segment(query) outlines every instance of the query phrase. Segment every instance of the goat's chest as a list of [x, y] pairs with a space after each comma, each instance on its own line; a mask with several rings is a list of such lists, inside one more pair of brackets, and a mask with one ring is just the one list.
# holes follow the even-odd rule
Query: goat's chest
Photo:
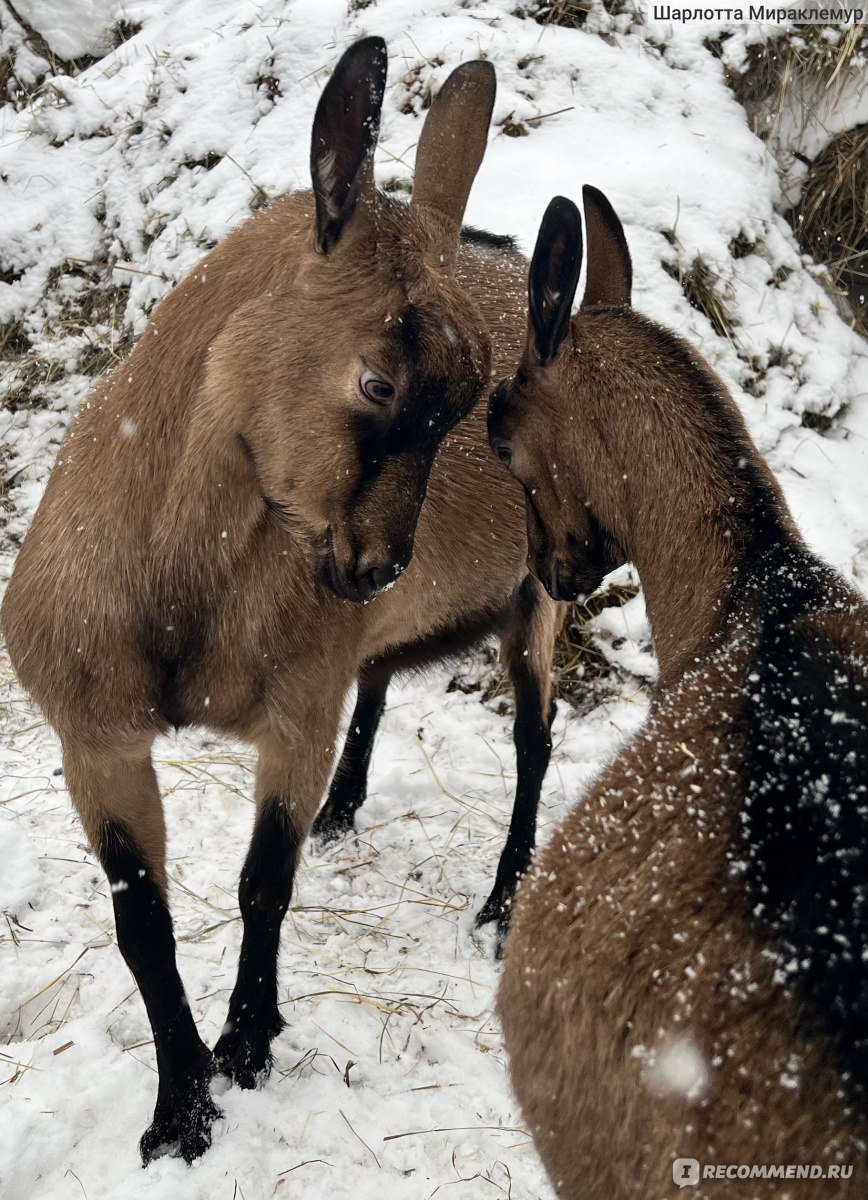
[[278, 712], [291, 722], [295, 711], [303, 709], [310, 690], [322, 686], [323, 675], [329, 671], [329, 660], [335, 656], [335, 629], [315, 592], [279, 561], [270, 570], [250, 570], [209, 598], [197, 602], [175, 600], [164, 606], [162, 617], [150, 640], [161, 714], [172, 726], [199, 725], [246, 739], [254, 739]]

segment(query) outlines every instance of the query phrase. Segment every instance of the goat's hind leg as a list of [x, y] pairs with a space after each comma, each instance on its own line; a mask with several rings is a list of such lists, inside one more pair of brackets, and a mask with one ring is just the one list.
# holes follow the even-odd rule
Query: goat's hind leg
[[352, 831], [355, 814], [366, 800], [368, 771], [375, 737], [384, 709], [391, 671], [382, 666], [375, 664], [359, 674], [357, 699], [349, 726], [343, 751], [331, 783], [328, 796], [314, 823], [313, 836], [321, 844], [326, 845]]
[[118, 747], [114, 752], [83, 750], [75, 744], [64, 744], [64, 772], [70, 795], [111, 885], [119, 948], [141, 992], [154, 1036], [158, 1073], [158, 1094], [153, 1120], [139, 1142], [143, 1161], [147, 1164], [164, 1147], [175, 1146], [188, 1163], [200, 1156], [210, 1146], [212, 1122], [221, 1115], [211, 1099], [209, 1083], [214, 1071], [213, 1057], [199, 1037], [177, 968], [172, 922], [166, 900], [165, 823], [147, 738], [142, 745]]
[[281, 925], [290, 901], [300, 840], [291, 819], [286, 799], [278, 795], [268, 795], [258, 800], [253, 834], [239, 882], [239, 902], [243, 923], [243, 936], [237, 977], [222, 1034], [215, 1047], [215, 1055], [219, 1069], [241, 1087], [252, 1088], [269, 1073], [272, 1063], [270, 1044], [285, 1025], [277, 1005], [277, 961]]
[[291, 898], [299, 849], [308, 833], [329, 773], [333, 737], [340, 709], [340, 695], [326, 711], [313, 715], [304, 727], [318, 732], [293, 748], [292, 739], [271, 735], [260, 740], [256, 788], [256, 815], [253, 834], [239, 882], [239, 902], [243, 923], [243, 937], [236, 983], [231, 996], [226, 1023], [214, 1051], [219, 1069], [241, 1087], [252, 1088], [267, 1076], [272, 1066], [271, 1043], [284, 1026], [277, 1003], [277, 964], [281, 925]]
[[551, 751], [550, 729], [554, 714], [554, 703], [551, 693], [551, 674], [554, 640], [563, 618], [563, 608], [549, 599], [538, 582], [529, 575], [519, 588], [513, 602], [510, 624], [501, 638], [501, 652], [513, 685], [515, 708], [514, 733], [517, 773], [515, 800], [506, 842], [500, 858], [492, 891], [476, 918], [476, 927], [491, 922], [496, 922], [498, 957], [502, 951], [516, 888], [530, 864], [535, 846], [536, 822], [539, 798]]

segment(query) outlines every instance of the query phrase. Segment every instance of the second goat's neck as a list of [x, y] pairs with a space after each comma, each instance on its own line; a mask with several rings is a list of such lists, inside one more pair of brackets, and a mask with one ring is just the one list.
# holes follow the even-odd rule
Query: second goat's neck
[[749, 457], [740, 457], [730, 480], [726, 481], [727, 463], [717, 464], [714, 488], [694, 485], [683, 477], [667, 481], [651, 502], [634, 511], [631, 554], [641, 578], [659, 666], [660, 683], [665, 685], [677, 679], [708, 651], [732, 611], [736, 595], [743, 594], [741, 586], [762, 558], [786, 546], [802, 546], [778, 486], [765, 464], [754, 450]]

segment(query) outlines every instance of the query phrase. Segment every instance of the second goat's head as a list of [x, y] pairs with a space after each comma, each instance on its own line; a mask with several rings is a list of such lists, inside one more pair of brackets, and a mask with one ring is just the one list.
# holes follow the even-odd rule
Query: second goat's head
[[[642, 347], [652, 326], [630, 309], [632, 267], [621, 224], [605, 197], [593, 187], [584, 188], [586, 226], [590, 248], [581, 312], [571, 320], [571, 310], [580, 276], [583, 254], [582, 222], [578, 209], [570, 200], [557, 196], [545, 212], [530, 268], [528, 328], [524, 350], [515, 374], [501, 382], [490, 399], [488, 422], [490, 447], [525, 488], [528, 540], [528, 566], [555, 599], [573, 600], [596, 590], [605, 575], [628, 558], [623, 512], [625, 474], [617, 438], [606, 433], [616, 423], [641, 425], [640, 393], [646, 389]], [[657, 353], [651, 337], [650, 353]]]

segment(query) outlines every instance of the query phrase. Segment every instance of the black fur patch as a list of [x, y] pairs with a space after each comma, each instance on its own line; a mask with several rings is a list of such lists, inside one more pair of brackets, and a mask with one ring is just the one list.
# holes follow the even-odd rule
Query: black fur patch
[[190, 724], [182, 699], [185, 673], [195, 668], [203, 652], [205, 641], [205, 627], [197, 621], [186, 618], [179, 610], [163, 609], [170, 614], [161, 618], [156, 616], [148, 620], [143, 640], [143, 651], [153, 670], [153, 706], [167, 724], [178, 729]]
[[177, 1143], [181, 1156], [189, 1162], [201, 1155], [211, 1142], [211, 1124], [220, 1114], [210, 1097], [209, 1081], [213, 1073], [213, 1059], [200, 1039], [177, 971], [172, 921], [165, 902], [147, 868], [128, 828], [118, 820], [104, 824], [97, 852], [111, 884], [119, 948], [140, 989], [153, 1030], [159, 1076], [158, 1098], [152, 1123], [141, 1139], [140, 1150], [145, 1164], [163, 1147]]
[[159, 711], [165, 720], [176, 729], [180, 729], [188, 723], [183, 707], [180, 702], [178, 694], [178, 679], [180, 664], [179, 660], [172, 660], [161, 663], [159, 669], [161, 674]]
[[582, 594], [589, 595], [598, 589], [605, 576], [628, 560], [628, 556], [617, 544], [611, 534], [598, 519], [593, 509], [588, 504], [585, 509], [586, 519], [586, 536], [580, 539], [568, 531], [566, 541], [572, 567], [572, 578]]
[[290, 819], [287, 804], [278, 796], [264, 802], [258, 815], [239, 885], [239, 898], [244, 930], [237, 979], [230, 1002], [226, 1025], [214, 1051], [219, 1068], [242, 1087], [252, 1088], [269, 1072], [272, 1062], [270, 1043], [284, 1026], [277, 1004], [277, 961], [281, 925], [291, 898], [299, 839]]
[[155, 965], [161, 967], [165, 956], [174, 954], [174, 941], [171, 918], [164, 900], [150, 875], [128, 828], [120, 821], [106, 822], [101, 832], [98, 849], [99, 857], [111, 885], [116, 918], [118, 941], [128, 965], [135, 975], [146, 972]]
[[498, 234], [466, 225], [462, 227], [460, 238], [462, 243], [483, 246], [493, 249], [513, 251], [517, 250], [517, 242], [513, 236]]
[[[550, 725], [554, 715], [554, 703], [545, 714], [542, 708], [541, 677], [530, 666], [527, 658], [513, 653], [509, 659], [509, 672], [514, 694], [515, 716], [513, 731], [517, 772], [515, 799], [507, 838], [500, 858], [492, 891], [475, 920], [477, 927], [494, 920], [497, 930], [497, 954], [501, 954], [510, 919], [514, 895], [521, 878], [529, 868], [535, 844], [536, 822], [541, 787], [548, 767], [551, 751]], [[531, 621], [539, 604], [538, 584], [528, 576], [519, 587], [513, 603], [512, 619], [519, 629]]]
[[421, 307], [410, 305], [391, 323], [386, 339], [386, 348], [394, 362], [410, 369], [404, 402], [393, 416], [373, 408], [367, 413], [358, 415], [353, 422], [362, 461], [375, 465], [385, 457], [408, 453], [431, 460], [443, 438], [462, 416], [471, 397], [460, 395], [455, 380], [432, 374], [428, 346], [435, 332], [431, 325], [433, 320]]
[[363, 805], [367, 794], [367, 778], [375, 736], [384, 710], [390, 675], [378, 665], [361, 673], [358, 682], [358, 694], [341, 756], [333, 777], [326, 802], [315, 820], [312, 833], [323, 843], [335, 840], [352, 829], [356, 811]]
[[835, 648], [802, 619], [846, 603], [843, 588], [832, 571], [808, 553], [784, 541], [758, 551], [742, 572], [739, 588], [757, 606], [761, 641], [748, 685], [747, 728], [751, 752], [750, 777], [743, 826], [749, 896], [758, 918], [772, 928], [780, 948], [778, 965], [782, 978], [796, 985], [814, 1014], [815, 1024], [835, 1039], [843, 1072], [860, 1093], [868, 1087], [868, 967], [863, 957], [868, 946], [868, 664]]

